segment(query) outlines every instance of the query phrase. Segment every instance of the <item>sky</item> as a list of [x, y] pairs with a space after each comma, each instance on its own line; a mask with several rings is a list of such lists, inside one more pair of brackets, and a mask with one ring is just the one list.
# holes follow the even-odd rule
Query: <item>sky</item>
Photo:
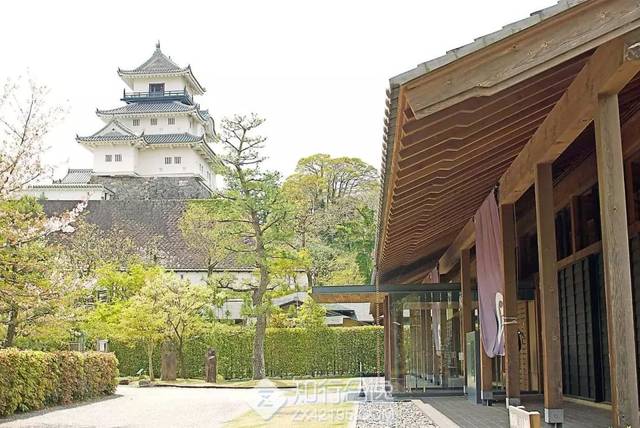
[[50, 88], [51, 102], [64, 105], [68, 112], [46, 137], [49, 148], [44, 160], [56, 168], [56, 177], [63, 175], [67, 168], [91, 167], [92, 155], [75, 141], [76, 134], [89, 136], [104, 125], [95, 114], [95, 108], [107, 109], [122, 105], [120, 98], [125, 85], [117, 74], [118, 67], [129, 69], [138, 66], [152, 54], [158, 39], [162, 50], [181, 66], [191, 65], [196, 76], [207, 89], [206, 94], [197, 98], [202, 108], [209, 109], [216, 121], [233, 114], [254, 112], [267, 119], [259, 132], [268, 138], [266, 167], [290, 174], [299, 158], [316, 153], [359, 157], [378, 168], [380, 164], [386, 91], [390, 78], [514, 21], [527, 17], [530, 13], [555, 4], [556, 0], [425, 0], [361, 1], [357, 0], [289, 1], [272, 0], [178, 1], [44, 1], [23, 0], [7, 2], [3, 8], [4, 21], [0, 29], [0, 82], [26, 74]]

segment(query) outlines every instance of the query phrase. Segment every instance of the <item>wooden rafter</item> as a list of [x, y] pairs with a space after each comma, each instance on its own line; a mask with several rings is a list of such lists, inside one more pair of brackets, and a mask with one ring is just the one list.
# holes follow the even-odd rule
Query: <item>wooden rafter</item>
[[574, 141], [593, 119], [599, 95], [607, 93], [617, 93], [640, 71], [640, 32], [634, 31], [624, 36], [613, 40], [598, 48], [529, 142], [500, 179], [500, 199], [502, 203], [514, 203], [533, 184], [535, 165], [539, 163], [552, 162]]

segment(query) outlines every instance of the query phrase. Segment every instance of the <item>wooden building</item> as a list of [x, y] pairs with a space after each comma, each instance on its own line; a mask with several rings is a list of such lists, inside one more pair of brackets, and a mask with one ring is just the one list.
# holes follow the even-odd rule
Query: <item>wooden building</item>
[[[640, 329], [640, 80], [640, 2], [636, 0], [565, 0], [392, 79], [388, 95], [379, 232], [375, 256], [375, 284], [398, 292], [385, 294], [383, 306], [385, 330], [385, 375], [399, 392], [453, 392], [473, 389], [473, 379], [479, 378], [479, 398], [492, 400], [503, 390], [508, 403], [518, 403], [522, 393], [544, 393], [545, 420], [550, 423], [563, 422], [563, 397], [611, 403], [613, 427], [640, 426], [638, 411], [638, 348]], [[474, 218], [482, 203], [494, 192], [499, 211], [500, 263], [504, 285], [503, 316], [504, 356], [489, 358], [484, 350], [466, 349], [467, 334], [479, 329], [476, 297], [477, 255]], [[467, 372], [466, 362], [479, 357], [478, 372]]]

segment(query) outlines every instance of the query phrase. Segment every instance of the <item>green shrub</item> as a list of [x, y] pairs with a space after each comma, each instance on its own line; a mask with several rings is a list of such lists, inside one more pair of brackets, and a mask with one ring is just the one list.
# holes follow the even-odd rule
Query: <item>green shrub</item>
[[[265, 359], [267, 376], [286, 378], [309, 376], [359, 376], [359, 366], [362, 362], [364, 374], [374, 374], [378, 371], [383, 372], [383, 327], [364, 327], [324, 328], [310, 330], [299, 328], [268, 328], [265, 344]], [[187, 376], [193, 378], [204, 378], [205, 355], [208, 348], [216, 349], [218, 372], [226, 379], [237, 379], [250, 378], [252, 374], [252, 349], [254, 333], [253, 328], [232, 326], [217, 323], [212, 325], [206, 333], [186, 340], [184, 348], [184, 354]], [[144, 349], [136, 347], [127, 347], [114, 341], [110, 341], [110, 348], [118, 357], [120, 372], [126, 376], [135, 375], [139, 369], [146, 369], [147, 364]], [[154, 370], [160, 368], [160, 351], [154, 361]], [[380, 367], [376, 366], [378, 352], [380, 356]]]
[[69, 403], [78, 400], [111, 394], [116, 390], [118, 371], [115, 354], [91, 352], [84, 353], [65, 351], [53, 352], [31, 351], [23, 351], [12, 348], [0, 350], [0, 416], [5, 416], [18, 411], [26, 411], [38, 409], [48, 405]]

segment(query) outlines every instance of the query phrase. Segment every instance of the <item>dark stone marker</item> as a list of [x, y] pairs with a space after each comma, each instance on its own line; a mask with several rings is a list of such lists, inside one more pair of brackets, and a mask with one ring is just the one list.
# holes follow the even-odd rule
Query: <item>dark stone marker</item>
[[177, 377], [177, 357], [174, 345], [169, 343], [164, 343], [163, 348], [161, 362], [161, 380], [166, 381], [175, 381]]
[[217, 382], [217, 365], [216, 350], [209, 348], [207, 352], [205, 366], [205, 370], [206, 382], [215, 383]]

